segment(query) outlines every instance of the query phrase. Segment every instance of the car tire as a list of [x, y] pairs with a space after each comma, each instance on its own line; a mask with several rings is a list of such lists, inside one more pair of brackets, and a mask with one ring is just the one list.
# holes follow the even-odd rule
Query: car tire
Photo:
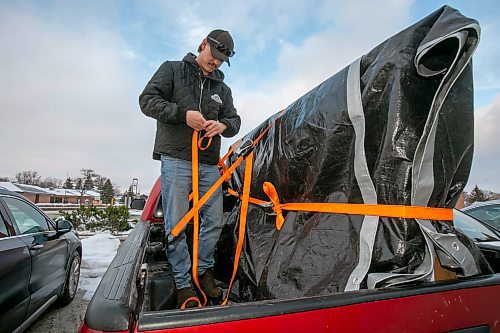
[[63, 292], [60, 296], [58, 300], [59, 304], [62, 306], [69, 304], [73, 299], [75, 297], [78, 286], [79, 279], [80, 273], [81, 259], [79, 254], [76, 250], [71, 257], [69, 266], [64, 287]]

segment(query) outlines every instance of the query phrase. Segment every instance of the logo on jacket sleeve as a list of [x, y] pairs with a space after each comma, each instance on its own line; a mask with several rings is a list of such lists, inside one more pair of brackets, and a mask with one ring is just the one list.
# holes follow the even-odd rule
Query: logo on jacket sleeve
[[211, 96], [211, 100], [212, 99], [217, 102], [217, 103], [222, 104], [222, 101], [219, 95], [218, 94], [214, 94]]

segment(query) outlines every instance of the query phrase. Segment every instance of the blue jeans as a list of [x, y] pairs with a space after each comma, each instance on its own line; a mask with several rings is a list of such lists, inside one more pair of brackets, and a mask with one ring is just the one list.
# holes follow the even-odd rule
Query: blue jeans
[[[174, 278], [177, 289], [191, 286], [191, 277], [189, 273], [191, 266], [191, 260], [189, 254], [184, 230], [174, 239], [170, 234], [171, 229], [182, 219], [189, 209], [189, 195], [192, 189], [192, 174], [191, 161], [178, 159], [162, 154], [161, 161], [162, 204], [164, 215], [165, 229], [168, 242], [167, 251], [167, 258], [173, 270]], [[220, 235], [223, 223], [223, 206], [222, 191], [220, 186], [207, 202], [199, 209], [200, 220], [198, 262], [198, 273], [203, 274], [205, 270], [214, 267], [214, 255], [215, 247]], [[217, 166], [199, 163], [199, 189], [200, 199], [219, 178], [220, 174]]]

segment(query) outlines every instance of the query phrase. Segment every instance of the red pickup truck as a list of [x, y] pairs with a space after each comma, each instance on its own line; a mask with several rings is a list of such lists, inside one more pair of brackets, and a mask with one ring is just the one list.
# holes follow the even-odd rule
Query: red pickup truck
[[79, 333], [116, 332], [257, 332], [330, 332], [334, 331], [367, 332], [443, 332], [447, 331], [468, 332], [500, 332], [500, 274], [446, 281], [425, 283], [412, 286], [335, 293], [331, 295], [284, 300], [273, 300], [216, 306], [176, 311], [173, 282], [166, 260], [155, 248], [161, 241], [157, 238], [163, 228], [160, 198], [160, 181], [154, 185], [144, 209], [141, 220], [119, 249], [96, 291], [88, 307], [84, 321], [79, 329]]
[[[446, 6], [379, 45], [373, 50], [321, 84], [243, 138], [222, 168], [235, 173], [222, 176], [237, 202], [230, 208], [215, 257], [215, 274], [223, 289], [227, 290], [234, 255], [238, 276], [238, 287], [230, 288], [229, 303], [223, 306], [216, 302], [202, 308], [177, 310], [174, 281], [164, 252], [165, 240], [159, 181], [153, 186], [140, 221], [119, 249], [90, 302], [79, 333], [116, 332], [341, 332], [500, 332], [500, 275], [494, 273], [472, 240], [455, 228], [452, 208], [466, 183], [472, 162], [473, 138], [472, 70], [470, 59], [479, 39], [479, 23]], [[233, 231], [239, 222], [238, 243]], [[203, 198], [191, 210], [194, 215]]]

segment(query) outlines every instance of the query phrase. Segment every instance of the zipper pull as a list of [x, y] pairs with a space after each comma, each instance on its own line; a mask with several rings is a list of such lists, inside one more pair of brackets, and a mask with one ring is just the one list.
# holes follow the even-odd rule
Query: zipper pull
[[205, 79], [205, 78], [202, 80], [200, 80], [200, 92], [199, 107], [199, 111], [202, 112], [201, 105], [202, 104], [203, 90]]

